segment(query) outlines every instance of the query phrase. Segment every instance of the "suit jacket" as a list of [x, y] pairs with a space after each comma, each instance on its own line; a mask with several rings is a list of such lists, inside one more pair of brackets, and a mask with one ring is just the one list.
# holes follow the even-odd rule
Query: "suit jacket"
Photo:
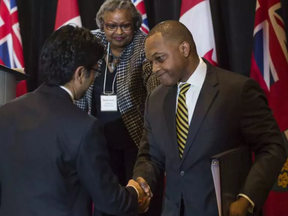
[[1, 197], [0, 216], [61, 216], [92, 216], [91, 196], [98, 210], [112, 214], [118, 214], [131, 213], [137, 211], [137, 193], [132, 187], [122, 188], [113, 174], [108, 164], [108, 155], [104, 138], [100, 130], [98, 120], [82, 111], [74, 105], [69, 94], [59, 87], [42, 85], [35, 91], [0, 107], [0, 173]]
[[249, 145], [256, 155], [254, 164], [249, 173], [245, 183], [239, 192], [248, 196], [255, 204], [255, 216], [259, 211], [261, 206], [266, 198], [276, 179], [286, 159], [282, 136], [271, 112], [268, 107], [266, 99], [261, 89], [255, 81], [237, 74], [217, 68], [207, 63], [207, 74], [200, 93], [190, 125], [183, 158], [179, 158], [175, 121], [177, 86], [167, 87], [161, 85], [147, 97], [145, 116], [145, 131], [140, 145], [139, 156], [134, 169], [134, 178], [141, 176], [146, 180], [153, 190], [161, 172], [166, 171], [166, 186], [164, 208], [162, 214], [166, 216], [178, 216], [182, 197], [184, 202], [186, 215], [201, 216], [214, 216], [218, 215], [215, 192], [211, 171], [211, 157], [216, 154], [243, 145]]

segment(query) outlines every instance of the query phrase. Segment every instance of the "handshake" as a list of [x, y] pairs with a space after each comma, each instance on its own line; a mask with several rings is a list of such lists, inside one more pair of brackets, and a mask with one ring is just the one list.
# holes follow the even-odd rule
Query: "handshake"
[[138, 213], [143, 213], [148, 211], [150, 202], [153, 195], [148, 184], [147, 183], [142, 177], [138, 177], [135, 182], [132, 178], [129, 182], [128, 181], [127, 187], [130, 186], [134, 188], [134, 189], [138, 191]]

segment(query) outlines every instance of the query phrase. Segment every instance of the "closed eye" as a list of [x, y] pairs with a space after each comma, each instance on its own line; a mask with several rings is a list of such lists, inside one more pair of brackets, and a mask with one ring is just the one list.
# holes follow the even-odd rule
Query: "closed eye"
[[156, 61], [161, 63], [165, 60], [165, 56], [159, 56], [155, 58]]

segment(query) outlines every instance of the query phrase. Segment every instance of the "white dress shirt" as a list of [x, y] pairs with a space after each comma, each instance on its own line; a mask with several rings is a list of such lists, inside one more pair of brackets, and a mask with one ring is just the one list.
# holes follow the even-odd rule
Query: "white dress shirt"
[[[186, 93], [186, 103], [188, 110], [188, 114], [189, 126], [194, 112], [197, 101], [201, 90], [206, 76], [207, 71], [207, 67], [206, 63], [201, 59], [203, 58], [199, 58], [199, 63], [195, 71], [194, 72], [185, 83], [189, 83], [191, 85], [189, 89]], [[184, 82], [179, 82], [178, 86], [176, 102], [176, 113], [177, 111], [178, 97], [180, 92], [180, 88], [181, 84], [184, 84]]]
[[59, 87], [63, 89], [71, 96], [72, 100], [73, 101], [74, 101], [74, 97], [71, 91], [67, 88], [63, 86], [61, 86]]

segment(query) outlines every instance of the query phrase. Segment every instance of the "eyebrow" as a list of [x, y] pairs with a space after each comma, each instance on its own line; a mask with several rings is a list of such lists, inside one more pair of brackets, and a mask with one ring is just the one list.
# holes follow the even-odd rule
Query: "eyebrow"
[[164, 53], [159, 53], [157, 52], [153, 54], [152, 57], [154, 57], [156, 55], [164, 55]]
[[[128, 20], [126, 20], [120, 23], [120, 24], [124, 24], [122, 23], [127, 24], [133, 24]], [[105, 23], [114, 24], [118, 25], [119, 24], [115, 22], [113, 21], [109, 20]], [[124, 23], [127, 22], [129, 23]]]

